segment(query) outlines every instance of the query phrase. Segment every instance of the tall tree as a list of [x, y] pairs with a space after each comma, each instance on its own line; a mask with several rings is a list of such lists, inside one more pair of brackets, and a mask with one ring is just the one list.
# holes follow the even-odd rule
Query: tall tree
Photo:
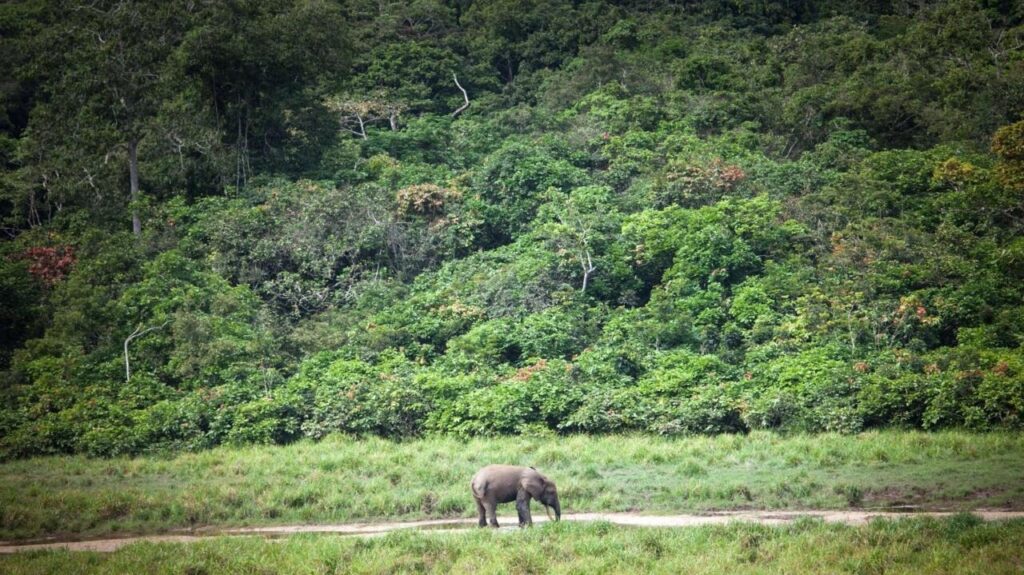
[[[62, 1], [56, 11], [59, 19], [48, 32], [59, 52], [55, 57], [63, 73], [50, 79], [44, 90], [47, 101], [35, 114], [31, 126], [36, 136], [37, 151], [46, 154], [38, 147], [64, 149], [64, 155], [49, 150], [48, 158], [51, 162], [76, 164], [73, 169], [53, 172], [73, 179], [73, 183], [97, 187], [96, 174], [106, 171], [112, 157], [122, 157], [127, 167], [132, 228], [135, 235], [141, 235], [142, 223], [139, 208], [141, 197], [139, 145], [151, 132], [162, 106], [175, 86], [173, 54], [183, 38], [192, 4], [180, 1], [160, 2], [139, 2], [131, 0], [102, 0], [89, 4]], [[85, 149], [91, 152], [84, 157], [72, 152]]]
[[328, 111], [320, 103], [324, 94], [334, 92], [347, 73], [351, 56], [348, 27], [338, 5], [320, 0], [234, 0], [201, 4], [197, 19], [199, 23], [189, 34], [183, 46], [181, 58], [186, 75], [199, 83], [202, 98], [218, 120], [226, 142], [234, 148], [236, 156], [234, 182], [240, 188], [254, 171], [253, 160], [281, 169], [302, 161], [315, 163], [311, 145], [289, 154], [307, 142], [313, 144], [322, 133], [333, 138], [335, 130]]

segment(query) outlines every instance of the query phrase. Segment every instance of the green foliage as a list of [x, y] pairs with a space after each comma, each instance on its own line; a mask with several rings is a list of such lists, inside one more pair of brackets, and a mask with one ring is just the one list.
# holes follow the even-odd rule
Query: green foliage
[[992, 145], [993, 152], [998, 156], [1000, 163], [997, 167], [997, 178], [1000, 184], [1006, 188], [1019, 193], [1024, 191], [1024, 121], [1000, 128], [995, 134]]
[[430, 404], [430, 396], [416, 384], [420, 381], [412, 379], [412, 368], [404, 361], [397, 358], [374, 366], [361, 361], [340, 359], [327, 364], [323, 370], [305, 370], [288, 385], [313, 396], [310, 413], [302, 425], [303, 434], [319, 439], [332, 432], [359, 434], [370, 433], [385, 436], [410, 436], [419, 433]]
[[452, 432], [463, 435], [492, 435], [530, 432], [535, 427], [554, 429], [571, 413], [582, 399], [583, 392], [579, 385], [572, 385], [572, 366], [561, 360], [546, 360], [542, 359], [514, 371], [500, 374], [485, 386], [466, 391], [449, 404], [440, 406], [436, 415], [432, 415], [430, 426], [433, 431]]
[[36, 326], [42, 292], [46, 286], [42, 285], [30, 274], [28, 260], [18, 257], [16, 243], [0, 244], [0, 298], [6, 303], [0, 310], [0, 369], [10, 366], [12, 352], [23, 344], [25, 340], [32, 335], [37, 335], [38, 327]]
[[729, 382], [736, 378], [735, 369], [711, 355], [697, 355], [687, 351], [667, 352], [657, 357], [653, 368], [637, 381], [636, 392], [640, 401], [640, 412], [644, 426], [648, 430], [662, 434], [699, 433], [723, 433], [741, 431], [746, 428], [740, 418], [738, 399], [735, 390], [730, 389]]
[[536, 145], [536, 142], [527, 142], [509, 139], [501, 147], [486, 158], [473, 178], [472, 192], [479, 195], [486, 228], [485, 245], [493, 245], [503, 243], [524, 230], [533, 218], [540, 203], [542, 194], [552, 187], [563, 192], [586, 182], [586, 174], [564, 157], [564, 151]]
[[1021, 429], [1024, 292], [1024, 130], [1018, 114], [1024, 107], [1024, 14], [1004, 2], [705, 2], [679, 6], [605, 2], [185, 2], [175, 0], [152, 10], [104, 0], [84, 11], [66, 2], [18, 2], [0, 7], [0, 61], [9, 72], [0, 96], [0, 458], [69, 451], [105, 455], [321, 438], [333, 433], [403, 437], [427, 433], [544, 435], [627, 430], [669, 435], [778, 430], [854, 432], [879, 427]]
[[382, 90], [387, 99], [401, 102], [409, 112], [428, 111], [444, 112], [445, 96], [458, 92], [450, 74], [460, 66], [457, 56], [449, 49], [414, 40], [403, 42], [380, 44], [363, 57], [363, 62], [353, 80], [353, 91], [368, 94]]

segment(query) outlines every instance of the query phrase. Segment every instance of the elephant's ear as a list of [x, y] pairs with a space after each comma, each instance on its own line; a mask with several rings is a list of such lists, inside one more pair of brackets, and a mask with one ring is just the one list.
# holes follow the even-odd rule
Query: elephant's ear
[[535, 499], [539, 500], [546, 487], [546, 483], [543, 477], [539, 475], [527, 478], [523, 483], [523, 488]]

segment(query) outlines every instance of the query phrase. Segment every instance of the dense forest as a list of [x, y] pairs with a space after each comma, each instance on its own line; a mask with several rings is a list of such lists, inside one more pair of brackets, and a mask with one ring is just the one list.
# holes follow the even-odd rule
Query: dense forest
[[1024, 429], [1024, 4], [1014, 0], [491, 0], [257, 0], [73, 1], [14, 0], [0, 9], [0, 349], [0, 459], [50, 453], [124, 454], [240, 443], [280, 443], [337, 432], [389, 436], [646, 432], [671, 435], [759, 430], [855, 432], [876, 427]]

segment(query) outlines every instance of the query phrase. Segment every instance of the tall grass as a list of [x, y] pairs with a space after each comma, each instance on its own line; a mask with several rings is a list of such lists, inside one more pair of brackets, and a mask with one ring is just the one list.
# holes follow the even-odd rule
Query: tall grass
[[785, 527], [768, 527], [745, 524], [681, 529], [632, 529], [603, 524], [551, 523], [528, 530], [505, 532], [476, 530], [465, 533], [430, 533], [400, 532], [373, 539], [342, 538], [319, 535], [295, 536], [279, 542], [254, 538], [217, 538], [192, 544], [136, 543], [111, 554], [56, 552], [36, 552], [0, 557], [0, 571], [11, 574], [76, 573], [228, 574], [247, 573], [333, 574], [352, 573], [647, 573], [743, 574], [748, 573], [844, 573], [985, 574], [1020, 573], [1024, 565], [1024, 521], [984, 524], [972, 516], [957, 516], [944, 520], [909, 519], [852, 527], [808, 521]]
[[121, 532], [150, 532], [200, 526], [399, 519], [470, 516], [475, 512], [467, 485], [476, 468], [494, 462], [534, 465], [558, 482], [564, 512], [638, 510], [651, 513], [740, 508], [831, 508], [917, 505], [934, 508], [1024, 507], [1024, 435], [1007, 433], [974, 434], [957, 432], [926, 433], [888, 431], [851, 436], [827, 435], [782, 436], [768, 433], [670, 439], [647, 436], [510, 437], [468, 440], [433, 438], [405, 442], [339, 437], [281, 447], [221, 448], [198, 453], [128, 459], [92, 459], [81, 457], [48, 457], [0, 464], [0, 539], [21, 539], [50, 534], [100, 535]]

